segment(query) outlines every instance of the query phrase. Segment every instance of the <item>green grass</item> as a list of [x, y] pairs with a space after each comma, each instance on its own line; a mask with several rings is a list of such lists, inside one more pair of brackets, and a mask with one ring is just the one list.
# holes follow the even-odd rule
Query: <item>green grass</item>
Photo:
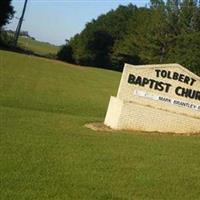
[[19, 46], [24, 49], [27, 50], [33, 51], [35, 53], [42, 56], [56, 55], [59, 49], [59, 47], [48, 43], [42, 42], [36, 40], [30, 39], [32, 38], [20, 37], [19, 40]]
[[85, 123], [93, 121], [103, 121], [110, 96], [116, 94], [121, 74], [114, 72], [99, 69], [75, 66], [55, 61], [3, 51], [0, 51], [0, 111], [1, 115], [0, 132], [0, 199], [42, 199], [73, 199], [104, 200], [108, 199], [119, 200], [127, 200], [132, 199], [136, 200], [163, 199], [169, 200], [180, 199], [200, 199], [200, 137], [196, 136], [189, 137], [165, 135], [161, 136], [157, 134], [153, 135], [125, 132], [110, 133], [104, 132], [95, 132], [84, 127]]

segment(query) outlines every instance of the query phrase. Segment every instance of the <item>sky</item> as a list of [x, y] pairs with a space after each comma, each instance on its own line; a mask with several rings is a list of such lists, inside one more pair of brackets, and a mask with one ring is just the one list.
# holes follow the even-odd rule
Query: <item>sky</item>
[[[21, 30], [28, 31], [30, 35], [40, 41], [49, 42], [53, 44], [60, 45], [64, 44], [66, 39], [70, 39], [72, 37], [76, 34], [81, 32], [84, 28], [86, 23], [92, 21], [90, 20], [95, 19], [100, 15], [106, 13], [112, 9], [116, 9], [120, 5], [127, 5], [131, 3], [138, 6], [143, 6], [148, 5], [149, 1], [150, 0], [88, 0], [28, 0], [28, 2], [23, 24]], [[18, 19], [21, 15], [24, 3], [24, 0], [13, 0], [12, 4], [16, 12], [14, 17], [6, 27], [8, 29], [15, 30], [17, 26]]]

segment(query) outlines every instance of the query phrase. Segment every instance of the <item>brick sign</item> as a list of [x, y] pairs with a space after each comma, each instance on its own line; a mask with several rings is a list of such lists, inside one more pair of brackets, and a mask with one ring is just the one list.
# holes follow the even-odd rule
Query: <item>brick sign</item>
[[122, 76], [118, 92], [117, 97], [111, 97], [104, 123], [114, 129], [121, 129], [164, 132], [185, 133], [200, 133], [200, 78], [185, 68], [178, 64], [152, 65], [147, 65], [137, 66], [126, 64]]

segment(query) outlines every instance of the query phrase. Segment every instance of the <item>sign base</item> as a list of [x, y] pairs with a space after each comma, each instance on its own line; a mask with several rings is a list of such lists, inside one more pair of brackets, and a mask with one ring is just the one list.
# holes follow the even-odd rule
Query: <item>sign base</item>
[[104, 124], [116, 130], [132, 130], [152, 132], [172, 133], [187, 134], [195, 134], [200, 133], [200, 127], [199, 123], [200, 121], [199, 117], [192, 117], [188, 115], [166, 110], [165, 109], [161, 109], [131, 101], [125, 101], [115, 97], [111, 97], [110, 100]]

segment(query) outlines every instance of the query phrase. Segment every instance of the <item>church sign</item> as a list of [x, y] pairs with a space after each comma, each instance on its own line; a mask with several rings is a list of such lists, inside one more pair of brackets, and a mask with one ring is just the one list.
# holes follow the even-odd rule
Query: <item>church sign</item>
[[176, 64], [147, 65], [137, 66], [126, 64], [125, 65], [118, 91], [117, 97], [111, 97], [104, 124], [114, 129], [138, 130], [145, 131], [169, 132], [178, 133], [200, 133], [200, 77], [199, 77], [180, 65]]

